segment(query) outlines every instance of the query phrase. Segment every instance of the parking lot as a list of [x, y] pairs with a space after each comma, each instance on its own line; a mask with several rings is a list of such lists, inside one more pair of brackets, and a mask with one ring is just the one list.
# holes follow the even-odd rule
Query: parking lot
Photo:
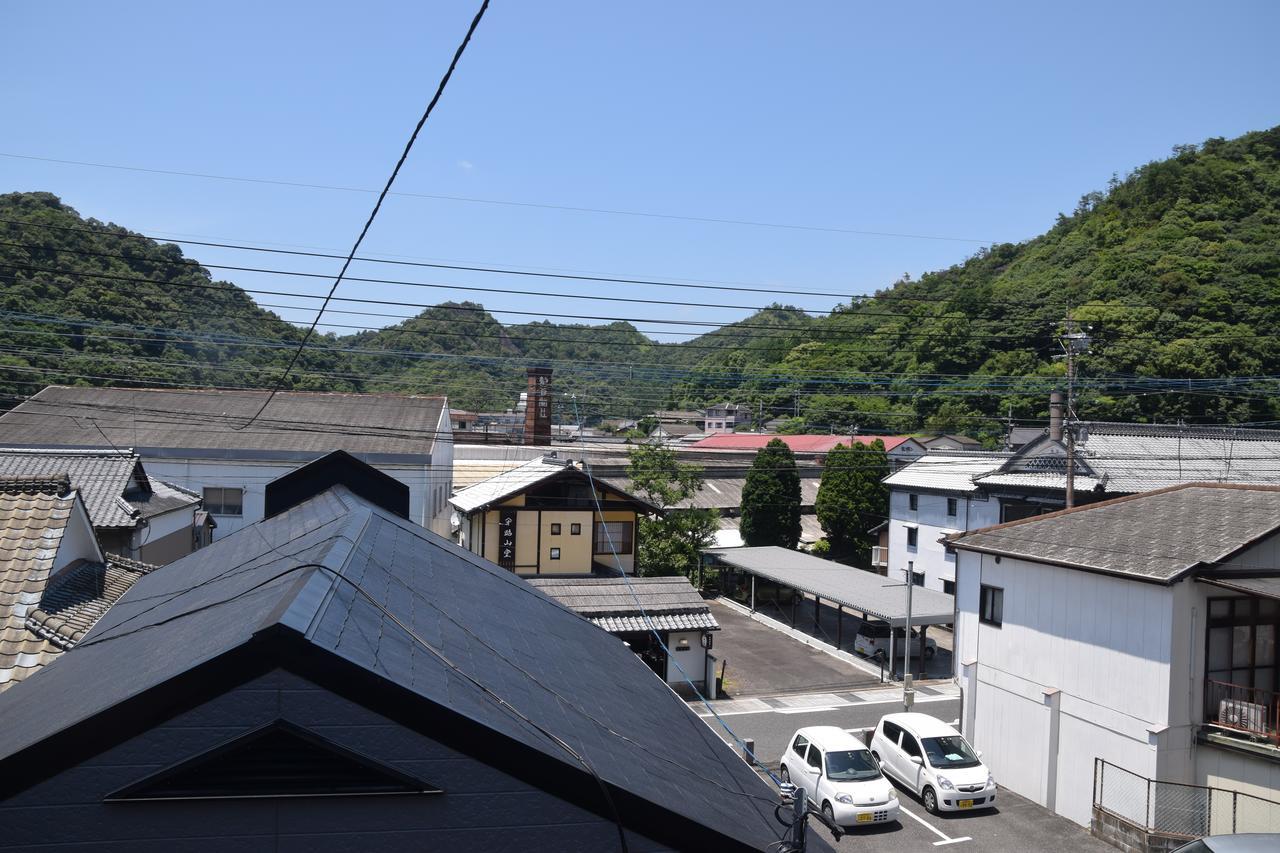
[[746, 696], [851, 689], [879, 684], [878, 676], [804, 644], [752, 619], [718, 600], [710, 600], [709, 604], [721, 630], [716, 637], [715, 655], [727, 664], [723, 695], [734, 698]]
[[942, 848], [980, 853], [1114, 853], [1115, 849], [1091, 836], [1086, 829], [1004, 789], [998, 795], [999, 805], [995, 808], [970, 812], [928, 815], [918, 800], [899, 787], [899, 796], [902, 806], [899, 823], [876, 827], [856, 828], [837, 843], [817, 821], [810, 823], [834, 848], [869, 853], [911, 853]]

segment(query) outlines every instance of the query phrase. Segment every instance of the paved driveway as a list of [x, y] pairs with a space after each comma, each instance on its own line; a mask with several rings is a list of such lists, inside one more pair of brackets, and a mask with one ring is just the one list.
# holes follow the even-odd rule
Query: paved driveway
[[724, 698], [859, 688], [879, 684], [877, 677], [756, 621], [715, 600], [708, 603], [722, 630], [716, 634], [713, 652], [721, 662], [726, 662]]

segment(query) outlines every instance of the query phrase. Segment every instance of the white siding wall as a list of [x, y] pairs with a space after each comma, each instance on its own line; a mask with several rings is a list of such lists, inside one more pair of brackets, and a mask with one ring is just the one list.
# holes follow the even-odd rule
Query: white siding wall
[[[302, 463], [282, 462], [168, 458], [143, 456], [144, 463], [151, 476], [201, 494], [204, 487], [227, 487], [244, 489], [243, 513], [240, 517], [215, 515], [217, 526], [214, 532], [214, 539], [221, 539], [250, 524], [263, 518], [266, 484], [300, 467]], [[431, 485], [439, 485], [440, 474], [434, 479], [426, 466], [401, 464], [397, 465], [380, 464], [374, 467], [407, 485], [410, 490], [410, 519], [431, 528], [432, 516], [428, 515]], [[451, 479], [452, 466], [450, 462], [444, 467]], [[447, 509], [439, 512], [447, 520]]]
[[[668, 664], [666, 682], [671, 683], [683, 683], [686, 677], [696, 682], [703, 678], [705, 668], [703, 659], [706, 651], [701, 647], [701, 632], [673, 632], [668, 635], [667, 641], [670, 657]], [[678, 646], [682, 639], [688, 641], [688, 649], [681, 651]]]
[[[1045, 805], [1056, 784], [1055, 810], [1073, 820], [1087, 825], [1091, 806], [1093, 759], [1099, 756], [1144, 776], [1158, 776], [1157, 745], [1171, 734], [1155, 734], [1170, 723], [1170, 665], [1173, 654], [1175, 591], [1171, 588], [1019, 560], [960, 552], [956, 603], [960, 611], [956, 643], [967, 716], [963, 726], [999, 780], [1019, 793]], [[984, 583], [1004, 589], [1003, 625], [997, 628], [978, 621], [979, 587]], [[1058, 754], [1050, 754], [1053, 690], [1060, 691]]]
[[[971, 530], [999, 523], [999, 504], [993, 499], [984, 500], [955, 496], [958, 511], [954, 517], [947, 516], [947, 495], [895, 488], [890, 490], [889, 565], [890, 576], [902, 580], [908, 561], [914, 562], [914, 572], [925, 572], [925, 588], [943, 591], [943, 581], [955, 581], [955, 558], [948, 556], [939, 541], [946, 530]], [[915, 549], [907, 548], [907, 531], [910, 524], [917, 524], [918, 543]], [[909, 510], [909, 494], [917, 494], [918, 510]]]

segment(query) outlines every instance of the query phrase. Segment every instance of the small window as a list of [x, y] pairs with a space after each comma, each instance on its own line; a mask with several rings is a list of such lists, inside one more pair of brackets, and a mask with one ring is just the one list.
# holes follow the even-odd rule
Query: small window
[[820, 751], [816, 744], [810, 744], [807, 759], [807, 763], [812, 767], [820, 771], [822, 767], [822, 756]]
[[558, 547], [551, 547], [550, 550], [550, 560], [561, 560], [561, 549]]
[[980, 607], [979, 614], [980, 622], [998, 627], [1002, 626], [1003, 612], [1003, 589], [986, 585], [980, 585]]
[[943, 590], [945, 594], [951, 595], [955, 595], [955, 582], [950, 580], [943, 580]]
[[882, 733], [885, 739], [896, 745], [898, 741], [901, 730], [897, 724], [883, 720], [882, 725]]
[[925, 583], [925, 574], [922, 572], [913, 572], [911, 573], [912, 577], [912, 583], [918, 587], [923, 587]]
[[907, 537], [907, 548], [914, 548], [918, 547], [918, 528], [910, 527], [906, 529]]
[[904, 733], [902, 740], [901, 747], [904, 753], [909, 757], [919, 757], [923, 758], [923, 754], [919, 744], [914, 736]]
[[207, 487], [203, 489], [203, 502], [205, 510], [213, 515], [234, 516], [243, 516], [243, 488]]
[[562, 527], [560, 523], [552, 523], [550, 526], [550, 531], [551, 535], [560, 535]]
[[953, 498], [947, 498], [947, 516], [952, 518], [956, 517], [958, 508], [957, 499]]
[[582, 525], [579, 523], [571, 523], [570, 528], [570, 535], [581, 535], [582, 529]]
[[798, 755], [804, 757], [808, 744], [807, 739], [803, 736], [797, 735], [792, 746], [793, 751]]
[[914, 511], [918, 511], [918, 495], [913, 493], [908, 495], [909, 506], [909, 510]]

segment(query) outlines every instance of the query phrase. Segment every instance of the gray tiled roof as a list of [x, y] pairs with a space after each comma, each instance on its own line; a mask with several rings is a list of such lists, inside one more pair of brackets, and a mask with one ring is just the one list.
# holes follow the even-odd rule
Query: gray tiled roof
[[[80, 491], [94, 528], [131, 528], [137, 525], [136, 511], [125, 499], [126, 493], [134, 491], [140, 477], [144, 477], [139, 457], [132, 452], [104, 449], [76, 451], [42, 448], [1, 448], [0, 453], [0, 477], [47, 475], [69, 475], [72, 487]], [[0, 423], [0, 437], [8, 434]]]
[[1195, 484], [1130, 496], [969, 532], [951, 539], [956, 548], [977, 551], [1169, 583], [1197, 566], [1214, 563], [1256, 539], [1280, 528], [1280, 490], [1274, 487]]
[[260, 418], [250, 426], [240, 429], [268, 398], [266, 391], [174, 390], [50, 386], [0, 417], [0, 443], [12, 446], [96, 447], [103, 443], [103, 432], [115, 446], [142, 449], [182, 449], [206, 451], [254, 451], [264, 454], [323, 454], [338, 448], [360, 456], [430, 454], [445, 401], [444, 397], [296, 392], [279, 392]]
[[597, 628], [514, 575], [405, 520], [377, 508], [339, 486], [142, 577], [77, 646], [39, 676], [0, 696], [0, 773], [15, 755], [38, 744], [51, 748], [63, 732], [253, 642], [258, 661], [273, 653], [272, 637], [280, 636], [281, 655], [304, 643], [309, 653], [393, 685], [399, 702], [444, 708], [503, 738], [592, 785], [576, 759], [493, 700], [495, 694], [588, 761], [606, 785], [629, 796], [619, 799], [624, 813], [637, 798], [716, 834], [725, 850], [739, 845], [762, 852], [780, 839], [772, 808], [777, 795], [651, 671], [621, 643], [602, 642]]
[[0, 691], [24, 679], [78, 641], [148, 566], [112, 556], [107, 564], [85, 561], [74, 563], [53, 575], [62, 539], [76, 507], [79, 492], [68, 492], [67, 482], [29, 477], [25, 489], [20, 481], [9, 480], [0, 494]]
[[[1088, 422], [1080, 424], [1076, 447], [1078, 466], [1075, 488], [1114, 495], [1133, 494], [1191, 482], [1222, 482], [1280, 484], [1280, 431], [1221, 427], [1106, 423]], [[979, 485], [1065, 490], [1065, 466], [1062, 445], [1042, 435], [1009, 460], [1003, 470], [979, 477]]]
[[615, 633], [649, 631], [649, 625], [643, 615], [648, 614], [657, 630], [718, 630], [719, 626], [711, 614], [709, 606], [689, 581], [683, 577], [638, 577], [627, 580], [611, 577], [593, 578], [527, 578], [531, 585], [608, 631]]
[[930, 451], [887, 477], [884, 481], [890, 488], [931, 490], [961, 493], [972, 493], [980, 490], [974, 478], [994, 472], [1011, 456], [1007, 453], [967, 452], [953, 451]]
[[108, 554], [106, 563], [83, 561], [63, 571], [48, 585], [37, 606], [25, 620], [26, 627], [34, 634], [48, 640], [61, 649], [68, 649], [78, 643], [116, 601], [144, 574], [153, 570], [154, 566]]

